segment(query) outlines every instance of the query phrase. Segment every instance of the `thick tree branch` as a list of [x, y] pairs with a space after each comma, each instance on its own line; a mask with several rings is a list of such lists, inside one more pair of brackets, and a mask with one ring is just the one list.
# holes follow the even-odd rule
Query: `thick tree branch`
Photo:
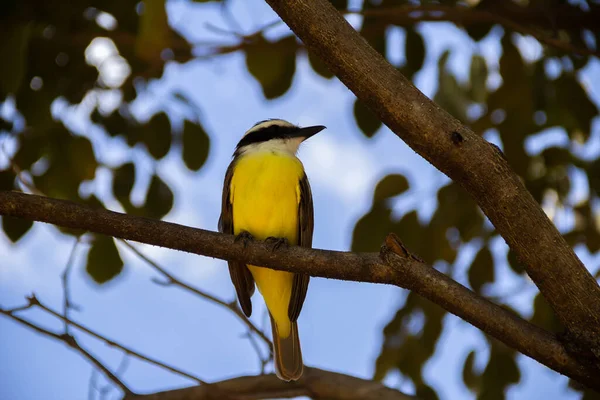
[[598, 368], [600, 364], [600, 287], [566, 242], [511, 168], [499, 149], [476, 134], [429, 99], [365, 41], [327, 0], [300, 0], [292, 2], [281, 0], [266, 0], [310, 50], [317, 54], [348, 88], [362, 101], [395, 133], [419, 154], [468, 191], [522, 262], [527, 272], [544, 296], [565, 328], [569, 343], [578, 345], [569, 349]]
[[153, 400], [214, 400], [214, 389], [220, 389], [225, 393], [231, 394], [236, 400], [256, 400], [278, 398], [293, 398], [301, 396], [306, 396], [316, 399], [351, 400], [377, 399], [382, 400], [415, 400], [416, 398], [387, 387], [378, 382], [370, 381], [338, 373], [312, 368], [305, 367], [302, 378], [295, 382], [283, 382], [273, 374], [241, 377], [215, 383], [209, 386], [198, 386], [156, 393], [147, 395], [126, 397], [126, 399]]
[[356, 253], [320, 250], [291, 246], [273, 251], [272, 247], [262, 242], [236, 243], [233, 236], [184, 226], [176, 224], [92, 208], [71, 202], [15, 192], [0, 191], [0, 214], [51, 223], [56, 225], [84, 230], [221, 259], [236, 260], [280, 270], [308, 273], [312, 276], [366, 282], [390, 284], [412, 290], [436, 303], [501, 341], [547, 366], [600, 391], [600, 382], [596, 379], [598, 371], [583, 365], [570, 355], [556, 337], [483, 298], [429, 266], [408, 252], [394, 234], [389, 236], [381, 253]]

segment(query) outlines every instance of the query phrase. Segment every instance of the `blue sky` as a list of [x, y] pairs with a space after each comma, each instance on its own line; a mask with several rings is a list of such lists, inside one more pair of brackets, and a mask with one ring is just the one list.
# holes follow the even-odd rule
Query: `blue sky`
[[[199, 104], [201, 120], [211, 135], [211, 151], [208, 161], [198, 173], [187, 171], [176, 149], [156, 165], [139, 148], [130, 152], [121, 139], [110, 139], [84, 121], [89, 105], [70, 109], [58, 102], [54, 109], [75, 131], [92, 139], [99, 159], [114, 167], [132, 158], [148, 175], [155, 169], [176, 193], [176, 205], [164, 220], [215, 230], [219, 212], [223, 176], [236, 142], [254, 122], [275, 116], [301, 125], [322, 124], [329, 128], [306, 143], [299, 153], [312, 184], [315, 207], [315, 248], [348, 250], [355, 221], [369, 209], [374, 185], [387, 172], [405, 173], [412, 187], [393, 204], [397, 216], [418, 205], [419, 217], [427, 219], [436, 207], [436, 190], [448, 180], [384, 127], [370, 140], [358, 131], [351, 113], [354, 97], [338, 80], [327, 80], [313, 73], [305, 56], [300, 57], [292, 87], [282, 98], [265, 102], [258, 84], [247, 72], [242, 53], [195, 61], [183, 65], [169, 64], [161, 81], [151, 83], [136, 105], [136, 114], [144, 118], [160, 108], [181, 114], [165, 95], [179, 89]], [[109, 284], [99, 288], [84, 275], [86, 245], [78, 246], [71, 282], [73, 300], [81, 309], [72, 313], [72, 318], [138, 351], [146, 353], [209, 381], [259, 372], [257, 355], [244, 337], [245, 327], [224, 309], [174, 287], [162, 287], [152, 281], [159, 275], [122, 245], [118, 245], [126, 266], [123, 275]], [[381, 330], [402, 303], [407, 291], [392, 287], [313, 278], [299, 323], [305, 364], [369, 378], [381, 345]], [[0, 316], [0, 399], [79, 399], [89, 395], [90, 378], [105, 383], [88, 362], [62, 344], [39, 335]], [[61, 276], [75, 239], [57, 234], [55, 227], [38, 224], [15, 247], [0, 235], [0, 271], [0, 305], [7, 307], [23, 304], [23, 297], [34, 292], [42, 301], [60, 311], [62, 304]], [[469, 350], [477, 349], [476, 366], [484, 367], [488, 354], [485, 339], [479, 331], [452, 315], [447, 317], [436, 355], [425, 367], [425, 380], [435, 387], [442, 399], [475, 398], [462, 384], [462, 365]], [[472, 52], [483, 53], [493, 71], [500, 51], [491, 39], [475, 45], [466, 40], [465, 34], [448, 24], [435, 24], [420, 28], [427, 41], [427, 61], [415, 82], [430, 97], [436, 89], [436, 59], [447, 48], [453, 50], [449, 65], [459, 78], [466, 79]], [[149, 246], [135, 246], [187, 283], [229, 300], [234, 297], [225, 262]], [[509, 390], [509, 398], [579, 398], [567, 388], [567, 380], [524, 356], [518, 357], [523, 373], [521, 385]], [[168, 8], [171, 22], [189, 39], [227, 39], [205, 29], [204, 22], [225, 26], [217, 7], [172, 0]], [[122, 378], [134, 390], [142, 393], [190, 385], [190, 381], [131, 358]], [[237, 1], [233, 2], [232, 10], [248, 33], [278, 17], [261, 1]], [[78, 332], [78, 341], [115, 371], [121, 362], [121, 353]], [[110, 193], [110, 173], [100, 169], [94, 183], [83, 190], [95, 190], [111, 209], [121, 209]], [[23, 312], [23, 316], [59, 333], [63, 324], [35, 310]], [[510, 302], [526, 314], [536, 290], [532, 282]], [[505, 264], [498, 267], [500, 293], [519, 282]], [[268, 332], [265, 309], [257, 295], [252, 320]], [[526, 39], [518, 39], [524, 57], [539, 58], [540, 46]], [[457, 258], [457, 271], [465, 271], [477, 248], [465, 247]], [[397, 61], [402, 60], [402, 32], [396, 29], [389, 40]], [[530, 150], [536, 152], [544, 143], [564, 140], [564, 133], [553, 131]], [[397, 375], [388, 376], [386, 383], [410, 392], [414, 389]], [[593, 82], [600, 74], [597, 61], [585, 73], [584, 82]], [[594, 271], [600, 260], [578, 249], [585, 263]], [[142, 196], [148, 180], [141, 176], [134, 190], [134, 198]], [[507, 248], [501, 240], [493, 244], [495, 256], [500, 257]], [[280, 25], [269, 33], [277, 37], [288, 30]], [[593, 136], [600, 141], [600, 126], [596, 120]], [[600, 88], [589, 86], [598, 104]], [[466, 273], [458, 273], [458, 281], [466, 284]], [[116, 389], [108, 398], [119, 398]], [[493, 73], [489, 85], [496, 85]]]

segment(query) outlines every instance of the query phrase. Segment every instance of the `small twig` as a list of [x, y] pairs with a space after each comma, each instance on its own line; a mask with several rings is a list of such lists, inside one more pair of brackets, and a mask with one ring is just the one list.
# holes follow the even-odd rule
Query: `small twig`
[[[113, 340], [108, 338], [73, 320], [68, 320], [68, 324], [104, 342], [110, 346], [117, 348], [124, 352], [127, 355], [134, 356], [149, 363], [160, 367], [174, 373], [190, 379], [202, 384], [207, 383], [199, 378], [190, 374], [177, 369], [174, 367], [135, 351]], [[38, 301], [38, 306], [45, 311], [58, 318], [64, 321], [67, 320], [64, 316], [42, 303]]]
[[242, 32], [242, 27], [235, 17], [235, 16], [231, 11], [229, 7], [229, 2], [225, 1], [224, 0], [221, 4], [221, 13], [225, 21], [230, 27], [232, 29], [238, 32]]
[[236, 301], [227, 302], [203, 291], [193, 287], [179, 280], [155, 262], [142, 253], [135, 247], [123, 239], [122, 241], [131, 251], [164, 276], [168, 280], [165, 282], [161, 282], [154, 279], [154, 282], [162, 286], [174, 285], [189, 291], [207, 300], [222, 306], [226, 308], [236, 315], [250, 330], [258, 335], [270, 349], [272, 345], [271, 342], [265, 334], [248, 319], [239, 308]]
[[29, 190], [31, 193], [39, 195], [45, 195], [37, 189], [34, 185], [26, 180], [23, 176], [23, 172], [17, 164], [15, 163], [13, 158], [9, 157], [8, 152], [5, 147], [6, 143], [2, 143], [2, 145], [0, 149], [4, 155], [9, 161], [9, 164], [16, 176], [18, 181], [22, 184], [24, 188]]
[[272, 352], [270, 352], [268, 357], [263, 357], [261, 353], [260, 347], [254, 336], [251, 331], [247, 331], [247, 332], [244, 336], [250, 341], [251, 345], [257, 354], [259, 362], [260, 368], [260, 373], [261, 375], [265, 374], [265, 370], [268, 363], [272, 360], [273, 356]]
[[63, 306], [64, 324], [65, 332], [69, 334], [69, 312], [71, 308], [78, 310], [80, 308], [71, 302], [70, 298], [69, 289], [69, 275], [74, 263], [74, 261], [76, 250], [80, 242], [80, 237], [77, 237], [73, 246], [70, 253], [65, 269], [61, 277], [62, 282], [63, 286]]
[[28, 303], [22, 306], [18, 306], [13, 308], [3, 310], [6, 314], [7, 313], [11, 314], [26, 310], [31, 308], [38, 303], [31, 300], [36, 298], [32, 297], [27, 297]]
[[92, 367], [92, 371], [90, 377], [88, 389], [88, 400], [93, 400], [94, 398], [94, 394], [99, 391], [98, 387], [97, 386], [97, 378], [98, 374], [96, 369]]
[[63, 342], [73, 349], [78, 352], [98, 369], [104, 373], [106, 377], [110, 380], [124, 392], [126, 396], [133, 396], [136, 394], [132, 391], [114, 374], [95, 357], [78, 343], [74, 336], [67, 333], [60, 334], [47, 330], [11, 313], [7, 310], [0, 308], [0, 313], [24, 325], [37, 332]]

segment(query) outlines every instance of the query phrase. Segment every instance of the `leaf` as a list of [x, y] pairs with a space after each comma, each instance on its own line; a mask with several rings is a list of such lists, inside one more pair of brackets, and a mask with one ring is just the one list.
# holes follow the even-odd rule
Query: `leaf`
[[370, 138], [382, 127], [382, 123], [376, 115], [369, 109], [358, 99], [356, 99], [354, 105], [354, 115], [358, 126], [365, 135]]
[[[460, 237], [465, 243], [480, 235], [483, 227], [483, 217], [477, 205], [470, 195], [461, 187], [455, 183], [451, 183], [443, 187], [438, 192], [438, 208], [434, 215], [434, 221], [444, 229], [444, 235], [447, 228], [455, 227], [459, 230]], [[430, 225], [434, 225], [432, 221]]]
[[153, 175], [148, 191], [144, 207], [144, 213], [146, 217], [159, 219], [166, 215], [171, 209], [173, 205], [174, 199], [173, 193], [170, 189], [157, 175]]
[[393, 225], [390, 219], [391, 215], [391, 210], [384, 205], [380, 204], [374, 204], [371, 210], [360, 219], [357, 222], [354, 229], [352, 243], [352, 251], [359, 252], [377, 251], [383, 242], [385, 235], [393, 230]]
[[471, 61], [470, 74], [470, 96], [473, 101], [481, 103], [486, 101], [487, 91], [486, 83], [488, 75], [488, 70], [486, 61], [484, 57], [478, 54], [473, 54]]
[[348, 0], [330, 0], [330, 2], [336, 9], [341, 10], [346, 10], [348, 7]]
[[7, 94], [16, 94], [22, 84], [27, 72], [27, 55], [29, 42], [33, 26], [32, 22], [23, 23], [9, 22], [5, 20], [2, 24], [3, 25], [2, 34], [0, 37], [0, 52], [3, 56], [4, 60], [0, 65], [0, 98]]
[[408, 79], [412, 79], [412, 76], [422, 68], [425, 58], [425, 44], [423, 38], [420, 33], [413, 29], [406, 29], [406, 65], [403, 71]]
[[12, 170], [8, 169], [4, 170], [0, 170], [0, 191], [5, 190], [5, 191], [12, 190], [16, 187], [14, 186], [16, 177], [15, 173]]
[[4, 231], [6, 235], [12, 243], [15, 243], [26, 234], [33, 225], [33, 221], [25, 219], [8, 216], [2, 216], [2, 226]]
[[168, 116], [163, 111], [153, 116], [142, 133], [143, 134], [142, 141], [146, 146], [150, 154], [157, 160], [163, 158], [169, 151], [172, 137], [171, 132], [171, 127]]
[[308, 59], [311, 66], [316, 73], [327, 79], [330, 79], [336, 75], [332, 72], [331, 72], [325, 63], [321, 60], [319, 56], [308, 50]]
[[375, 189], [374, 196], [374, 202], [384, 200], [389, 198], [394, 197], [404, 192], [409, 189], [409, 184], [407, 179], [403, 175], [399, 174], [389, 174], [379, 181]]
[[520, 371], [516, 362], [516, 351], [510, 348], [496, 340], [492, 338], [490, 355], [488, 363], [482, 375], [482, 383], [478, 398], [483, 399], [503, 400], [506, 387], [511, 384], [519, 382], [521, 375]]
[[533, 309], [534, 311], [532, 317], [530, 318], [530, 322], [551, 332], [558, 332], [562, 331], [562, 327], [554, 312], [546, 300], [541, 293], [538, 293], [535, 298], [533, 304]]
[[524, 267], [519, 260], [515, 252], [511, 249], [509, 249], [507, 253], [507, 259], [509, 266], [515, 273], [520, 275], [525, 273], [525, 271]]
[[468, 272], [468, 279], [470, 285], [475, 292], [480, 293], [481, 289], [484, 284], [494, 282], [494, 263], [492, 255], [488, 247], [485, 246], [480, 249], [473, 262]]
[[206, 161], [209, 155], [210, 141], [206, 132], [200, 123], [194, 123], [185, 120], [182, 136], [182, 154], [183, 160], [187, 168], [193, 171], [198, 171]]
[[165, 49], [169, 47], [170, 40], [169, 39], [171, 31], [168, 23], [168, 19], [165, 4], [165, 0], [144, 0], [144, 11], [140, 17], [139, 29], [136, 37], [135, 48], [135, 53], [140, 59], [150, 63], [161, 62], [161, 52]]
[[474, 366], [475, 356], [476, 354], [474, 350], [470, 351], [465, 360], [463, 367], [462, 377], [465, 384], [471, 391], [476, 392], [478, 387], [480, 384], [480, 376], [476, 372]]
[[246, 47], [246, 65], [250, 73], [260, 84], [262, 88], [264, 96], [268, 99], [273, 99], [281, 96], [290, 88], [296, 67], [296, 56], [297, 44], [294, 35], [289, 35], [275, 42], [269, 42], [264, 37], [260, 36], [251, 44]]
[[131, 212], [134, 208], [131, 203], [130, 196], [135, 183], [135, 165], [131, 162], [122, 165], [114, 171], [113, 180], [113, 192], [115, 197], [122, 205], [126, 212]]
[[438, 88], [434, 98], [435, 102], [455, 117], [462, 121], [467, 121], [467, 107], [470, 103], [465, 89], [457, 80], [446, 68], [446, 64], [450, 53], [446, 50], [440, 58], [438, 62]]
[[586, 172], [588, 177], [589, 182], [589, 186], [591, 190], [595, 191], [596, 195], [600, 197], [600, 157], [590, 164]]
[[70, 159], [70, 163], [72, 167], [71, 172], [77, 180], [81, 181], [94, 179], [96, 170], [98, 165], [91, 142], [87, 138], [80, 136], [75, 136], [69, 141], [68, 150], [68, 154]]
[[103, 284], [113, 279], [122, 272], [124, 265], [114, 241], [112, 237], [101, 235], [95, 235], [94, 240], [88, 254], [86, 267], [86, 271], [93, 280], [99, 284]]
[[412, 292], [408, 294], [405, 305], [399, 309], [396, 314], [384, 328], [384, 339], [380, 354], [377, 358], [374, 379], [379, 380], [383, 379], [390, 370], [396, 369], [405, 376], [411, 379], [420, 398], [429, 399], [438, 399], [437, 394], [423, 379], [423, 368], [435, 351], [436, 344], [441, 334], [443, 326], [442, 322], [447, 311]]
[[556, 116], [560, 117], [558, 124], [566, 129], [571, 139], [584, 143], [588, 139], [592, 130], [591, 126], [593, 118], [598, 115], [599, 111], [588, 94], [574, 75], [563, 75], [556, 80], [556, 99], [557, 103]]

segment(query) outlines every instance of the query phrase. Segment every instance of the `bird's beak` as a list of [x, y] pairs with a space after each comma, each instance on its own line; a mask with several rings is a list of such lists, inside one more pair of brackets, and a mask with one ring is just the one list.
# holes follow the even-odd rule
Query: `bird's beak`
[[319, 125], [317, 126], [313, 126], [301, 128], [296, 132], [292, 135], [295, 137], [301, 138], [305, 140], [311, 137], [327, 128], [324, 126]]

